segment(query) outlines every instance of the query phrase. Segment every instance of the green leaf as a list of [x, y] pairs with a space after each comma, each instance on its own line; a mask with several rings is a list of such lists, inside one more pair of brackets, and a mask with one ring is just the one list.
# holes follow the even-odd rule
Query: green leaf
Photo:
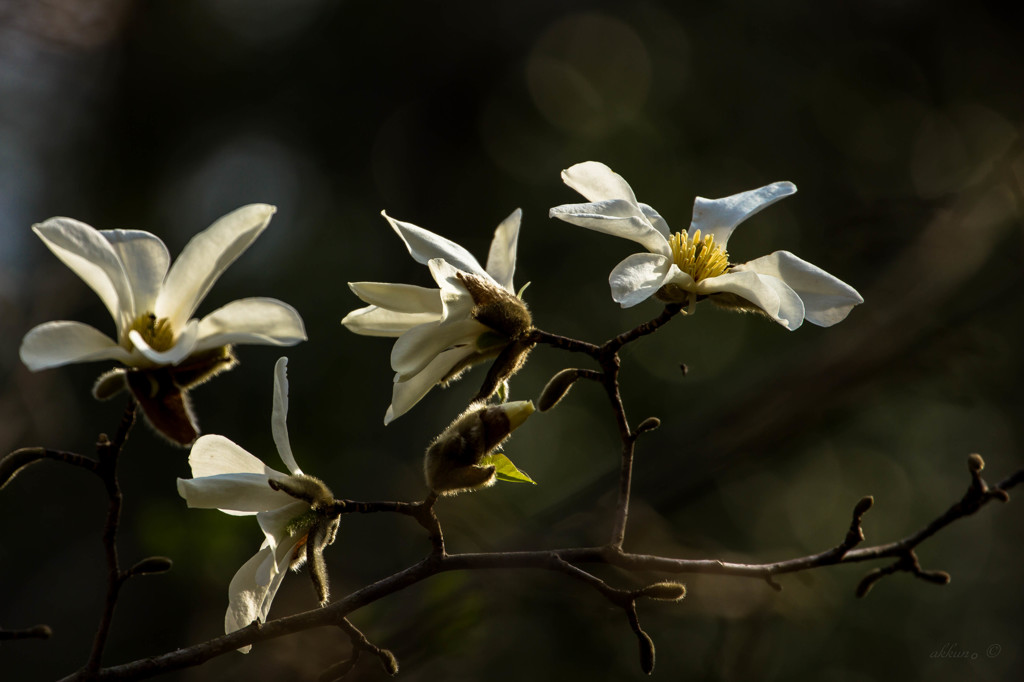
[[495, 468], [496, 477], [499, 481], [516, 482], [524, 482], [536, 485], [536, 482], [525, 473], [517, 468], [502, 452], [495, 452], [482, 458], [480, 462], [480, 466], [489, 466], [493, 465]]

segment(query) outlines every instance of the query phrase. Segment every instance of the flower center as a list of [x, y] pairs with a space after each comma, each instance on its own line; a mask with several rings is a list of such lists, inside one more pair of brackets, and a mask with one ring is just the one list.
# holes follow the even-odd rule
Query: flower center
[[135, 319], [128, 331], [137, 330], [148, 345], [157, 352], [167, 351], [174, 346], [174, 335], [169, 320], [165, 318], [158, 318], [152, 313], [144, 313]]
[[712, 235], [707, 235], [702, 238], [700, 230], [696, 230], [691, 238], [686, 230], [670, 235], [669, 244], [671, 248], [673, 261], [682, 271], [690, 275], [696, 283], [704, 279], [718, 276], [726, 272], [729, 266], [727, 252], [720, 246], [716, 244]]

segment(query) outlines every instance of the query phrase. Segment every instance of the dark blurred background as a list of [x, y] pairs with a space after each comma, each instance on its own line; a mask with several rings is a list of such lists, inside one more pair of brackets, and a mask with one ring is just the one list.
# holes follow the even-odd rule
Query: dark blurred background
[[[589, 158], [610, 164], [678, 230], [688, 226], [694, 196], [718, 197], [788, 179], [801, 191], [741, 226], [729, 245], [734, 262], [787, 248], [856, 286], [867, 300], [841, 326], [787, 331], [766, 320], [705, 307], [625, 352], [622, 386], [630, 417], [659, 416], [664, 426], [640, 442], [627, 549], [679, 557], [764, 562], [823, 551], [843, 539], [856, 500], [875, 495], [864, 527], [870, 543], [889, 542], [917, 530], [959, 498], [969, 482], [965, 457], [979, 451], [993, 483], [1022, 466], [1022, 124], [1024, 120], [1024, 23], [1013, 4], [867, 0], [856, 3], [490, 2], [400, 3], [317, 0], [0, 0], [0, 450], [36, 445], [91, 453], [98, 432], [115, 430], [123, 403], [96, 403], [88, 395], [102, 362], [30, 374], [18, 361], [19, 340], [34, 325], [54, 319], [81, 320], [112, 334], [113, 324], [96, 295], [48, 252], [29, 227], [53, 215], [69, 215], [101, 228], [140, 228], [161, 236], [175, 256], [190, 237], [224, 213], [251, 201], [279, 206], [270, 228], [217, 283], [199, 313], [247, 295], [272, 296], [294, 304], [305, 318], [310, 341], [290, 349], [291, 437], [300, 465], [349, 499], [421, 499], [421, 451], [476, 392], [483, 369], [430, 397], [386, 429], [381, 422], [390, 399], [389, 340], [350, 335], [338, 321], [359, 303], [345, 284], [356, 279], [432, 284], [379, 215], [380, 209], [455, 239], [483, 259], [494, 227], [517, 206], [524, 211], [517, 277], [540, 327], [597, 343], [658, 313], [654, 303], [622, 311], [608, 297], [607, 272], [637, 246], [546, 218], [548, 207], [580, 199], [559, 180], [559, 170]], [[859, 601], [852, 592], [868, 564], [783, 577], [781, 594], [756, 580], [688, 576], [690, 595], [680, 604], [643, 603], [640, 618], [659, 648], [655, 677], [664, 680], [1015, 680], [1022, 667], [1022, 509], [1016, 500], [955, 525], [920, 548], [922, 565], [953, 574], [946, 588], [896, 574]], [[582, 585], [546, 572], [496, 571], [440, 576], [359, 611], [351, 619], [376, 643], [396, 652], [403, 680], [641, 679], [634, 638], [623, 616]], [[54, 638], [0, 644], [0, 678], [47, 681], [71, 672], [86, 659], [103, 600], [104, 560], [99, 540], [107, 502], [99, 481], [76, 469], [45, 462], [23, 473], [0, 494], [0, 628], [50, 624]], [[188, 474], [186, 455], [139, 426], [121, 461], [126, 503], [119, 545], [125, 565], [152, 553], [174, 558], [172, 573], [131, 582], [121, 594], [105, 663], [121, 663], [220, 635], [228, 581], [263, 538], [254, 521], [184, 507], [173, 481]], [[451, 551], [547, 548], [604, 542], [609, 532], [619, 448], [606, 402], [593, 386], [581, 385], [554, 412], [535, 416], [509, 443], [507, 452], [539, 485], [504, 484], [438, 506]], [[269, 429], [274, 348], [240, 347], [241, 367], [193, 393], [204, 432], [224, 434], [279, 468]], [[327, 556], [335, 596], [406, 567], [429, 551], [423, 533], [408, 518], [348, 517]], [[179, 681], [311, 679], [349, 652], [341, 631], [296, 634], [165, 678]], [[535, 398], [550, 374], [581, 359], [540, 347], [512, 385], [514, 398]], [[304, 573], [287, 578], [270, 616], [313, 607], [313, 591]], [[383, 679], [377, 663], [367, 658], [352, 679]], [[597, 570], [620, 585], [629, 577]]]

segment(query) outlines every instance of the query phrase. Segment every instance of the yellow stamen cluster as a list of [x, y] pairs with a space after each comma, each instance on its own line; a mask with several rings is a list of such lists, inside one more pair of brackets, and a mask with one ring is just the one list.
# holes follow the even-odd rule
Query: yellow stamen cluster
[[136, 318], [125, 334], [125, 342], [130, 344], [127, 338], [127, 333], [133, 330], [138, 331], [149, 346], [156, 351], [161, 352], [168, 350], [174, 346], [175, 338], [169, 320], [165, 318], [157, 318], [153, 313], [145, 313]]
[[729, 266], [728, 255], [726, 251], [716, 244], [712, 235], [707, 235], [702, 238], [700, 230], [696, 230], [691, 239], [686, 230], [669, 236], [669, 242], [672, 252], [673, 262], [683, 271], [690, 275], [696, 283], [704, 279], [718, 276], [726, 272]]

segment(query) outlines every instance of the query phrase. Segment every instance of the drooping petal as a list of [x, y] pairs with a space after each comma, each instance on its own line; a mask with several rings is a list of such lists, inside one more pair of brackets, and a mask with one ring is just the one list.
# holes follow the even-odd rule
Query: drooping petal
[[267, 466], [260, 460], [226, 437], [211, 434], [200, 437], [192, 446], [188, 461], [194, 478], [236, 473], [249, 473], [258, 474], [268, 477], [285, 477], [287, 476]]
[[442, 352], [417, 374], [404, 381], [396, 382], [393, 388], [392, 402], [385, 415], [384, 424], [387, 425], [408, 411], [417, 403], [436, 385], [449, 375], [452, 370], [475, 353], [475, 349], [469, 346], [461, 346]]
[[393, 347], [391, 355], [391, 368], [404, 379], [421, 372], [439, 354], [450, 348], [458, 346], [470, 346], [475, 348], [475, 342], [478, 337], [488, 331], [487, 327], [473, 319], [465, 318], [437, 324], [426, 324], [409, 330], [398, 339]]
[[719, 199], [711, 200], [700, 197], [696, 197], [689, 233], [694, 235], [694, 230], [699, 229], [703, 235], [711, 234], [718, 245], [725, 250], [730, 236], [737, 225], [754, 214], [785, 197], [795, 193], [797, 189], [793, 183], [784, 181], [775, 183], [756, 189]]
[[33, 230], [51, 251], [97, 293], [117, 325], [118, 337], [130, 323], [134, 305], [133, 296], [127, 275], [115, 250], [99, 231], [84, 223], [70, 218], [56, 217], [33, 226]]
[[486, 268], [487, 273], [504, 289], [514, 294], [513, 281], [516, 263], [517, 245], [522, 213], [521, 209], [517, 209], [496, 228], [490, 247]]
[[225, 513], [238, 516], [249, 515], [280, 508], [294, 501], [288, 494], [271, 488], [268, 482], [269, 477], [263, 474], [253, 473], [226, 473], [217, 475], [188, 479], [177, 479], [177, 488], [179, 495], [186, 500], [188, 507], [195, 508], [218, 509]]
[[628, 183], [618, 174], [613, 171], [605, 164], [593, 161], [587, 161], [575, 165], [561, 172], [561, 176], [564, 183], [578, 192], [592, 202], [596, 202], [617, 199], [637, 204], [635, 195]]
[[282, 460], [292, 474], [298, 475], [302, 473], [296, 462], [291, 447], [287, 427], [288, 401], [287, 357], [282, 357], [276, 362], [275, 369], [274, 394], [271, 424], [274, 441]]
[[667, 256], [671, 256], [671, 249], [664, 234], [652, 226], [650, 222], [637, 205], [620, 199], [584, 204], [567, 204], [550, 209], [549, 216], [592, 230], [631, 240], [641, 244], [650, 252]]
[[171, 267], [157, 301], [155, 313], [159, 317], [169, 319], [173, 329], [180, 329], [192, 315], [211, 287], [228, 266], [236, 260], [266, 228], [276, 208], [265, 204], [251, 204], [238, 209], [222, 217], [190, 240]]
[[853, 307], [863, 302], [861, 295], [852, 287], [820, 268], [786, 251], [778, 251], [735, 267], [736, 271], [748, 270], [762, 274], [777, 277], [791, 287], [803, 301], [806, 319], [819, 326], [831, 326], [845, 319]]
[[106, 230], [99, 232], [111, 245], [121, 262], [133, 295], [134, 303], [133, 318], [154, 311], [157, 298], [168, 269], [170, 258], [167, 248], [159, 238], [147, 232], [136, 230]]
[[[266, 584], [259, 584], [256, 575], [274, 565], [274, 553], [270, 547], [263, 547], [236, 572], [229, 585], [229, 603], [225, 616], [225, 632], [229, 634], [247, 626], [256, 620], [265, 621], [271, 604], [287, 571], [269, 570], [270, 578]], [[237, 649], [242, 653], [248, 653], [252, 647], [248, 645]]]
[[440, 317], [442, 306], [439, 290], [407, 284], [368, 282], [350, 282], [349, 287], [360, 299], [369, 304], [392, 311], [404, 313], [435, 313]]
[[702, 280], [697, 284], [698, 292], [702, 294], [725, 292], [733, 294], [753, 304], [764, 311], [773, 320], [790, 330], [794, 330], [802, 324], [804, 317], [804, 306], [798, 295], [781, 280], [767, 275], [760, 275], [751, 271], [734, 271], [716, 277]]
[[155, 365], [176, 365], [190, 355], [195, 349], [199, 333], [199, 323], [195, 320], [190, 320], [181, 331], [172, 347], [165, 351], [159, 351], [152, 348], [145, 340], [139, 331], [133, 330], [129, 332], [129, 339], [137, 351], [147, 360]]
[[19, 353], [22, 361], [32, 372], [72, 363], [111, 359], [127, 364], [132, 364], [132, 354], [109, 337], [93, 327], [82, 323], [71, 321], [54, 321], [39, 325], [29, 331], [23, 339]]
[[382, 214], [406, 245], [409, 252], [416, 261], [426, 265], [431, 258], [442, 258], [461, 270], [485, 277], [489, 277], [474, 256], [461, 246], [454, 242], [423, 228], [417, 226], [411, 223], [395, 220], [382, 211]]
[[614, 268], [609, 276], [612, 298], [624, 308], [633, 306], [652, 296], [665, 283], [672, 265], [672, 260], [659, 254], [639, 253], [627, 257]]
[[302, 318], [292, 306], [275, 299], [254, 297], [233, 301], [207, 315], [198, 323], [198, 338], [193, 352], [233, 344], [247, 344], [281, 346], [291, 346], [307, 339]]
[[355, 333], [368, 336], [397, 337], [410, 329], [420, 325], [439, 321], [440, 315], [432, 313], [406, 313], [394, 312], [373, 305], [354, 310], [347, 314], [341, 322], [346, 328]]

